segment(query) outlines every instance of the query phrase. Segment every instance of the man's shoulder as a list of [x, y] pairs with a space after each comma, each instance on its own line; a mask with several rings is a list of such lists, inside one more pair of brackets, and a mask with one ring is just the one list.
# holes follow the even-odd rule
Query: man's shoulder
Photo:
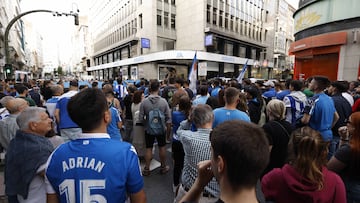
[[225, 110], [224, 107], [220, 107], [213, 110], [214, 115], [215, 113], [219, 114], [218, 113], [226, 112], [226, 108]]

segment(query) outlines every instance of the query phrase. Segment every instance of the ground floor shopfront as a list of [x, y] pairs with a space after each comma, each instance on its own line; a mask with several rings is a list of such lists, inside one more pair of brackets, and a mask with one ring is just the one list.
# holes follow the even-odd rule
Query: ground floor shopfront
[[331, 80], [346, 80], [350, 81], [358, 79], [360, 66], [360, 50], [359, 43], [356, 37], [355, 39], [353, 30], [347, 30], [345, 31], [328, 33], [309, 37], [299, 40], [291, 44], [289, 53], [295, 55], [294, 79], [305, 79], [314, 75], [325, 75]]
[[[103, 80], [120, 77], [125, 80], [128, 79], [136, 80], [142, 78], [164, 80], [169, 73], [184, 78], [188, 78], [188, 76], [193, 59], [194, 59], [195, 51], [182, 50], [172, 50], [170, 51], [165, 51], [148, 54], [100, 65], [87, 68], [87, 73], [97, 79]], [[246, 63], [247, 65], [247, 69], [245, 77], [251, 77], [272, 78], [273, 70], [273, 62], [261, 63], [255, 60], [200, 51], [196, 51], [196, 58], [198, 62], [198, 78], [205, 78], [205, 79], [217, 77], [232, 78], [236, 78]]]

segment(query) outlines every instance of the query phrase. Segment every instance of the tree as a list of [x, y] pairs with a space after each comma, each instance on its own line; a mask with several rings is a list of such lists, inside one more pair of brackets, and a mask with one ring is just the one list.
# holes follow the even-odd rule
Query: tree
[[63, 75], [63, 69], [60, 65], [57, 70], [58, 75], [61, 76]]

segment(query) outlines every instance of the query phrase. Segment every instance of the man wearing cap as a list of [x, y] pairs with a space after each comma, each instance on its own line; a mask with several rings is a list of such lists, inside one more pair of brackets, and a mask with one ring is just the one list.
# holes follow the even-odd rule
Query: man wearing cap
[[273, 97], [276, 97], [276, 93], [277, 95], [275, 88], [274, 89], [275, 85], [274, 82], [270, 81], [266, 81], [264, 84], [265, 87], [268, 88], [270, 88], [262, 94], [263, 97], [266, 101], [266, 103], [270, 101]]
[[70, 98], [78, 93], [78, 80], [74, 80], [70, 82], [70, 84], [69, 91], [61, 96], [59, 98], [57, 102], [55, 111], [54, 115], [55, 117], [60, 130], [60, 134], [64, 139], [66, 141], [73, 140], [77, 138], [82, 132], [81, 128], [79, 128], [77, 124], [73, 122], [68, 113], [67, 107], [68, 101], [69, 103]]

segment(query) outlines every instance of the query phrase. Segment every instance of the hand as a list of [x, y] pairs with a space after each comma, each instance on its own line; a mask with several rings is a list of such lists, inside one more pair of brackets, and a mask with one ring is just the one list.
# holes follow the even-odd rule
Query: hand
[[349, 135], [349, 132], [347, 126], [343, 126], [338, 128], [338, 132], [342, 140], [343, 139], [348, 139]]
[[198, 168], [198, 174], [197, 181], [199, 185], [199, 187], [204, 188], [210, 181], [214, 176], [214, 175], [211, 168], [211, 161], [209, 160], [204, 160], [206, 161], [202, 161], [197, 164]]

